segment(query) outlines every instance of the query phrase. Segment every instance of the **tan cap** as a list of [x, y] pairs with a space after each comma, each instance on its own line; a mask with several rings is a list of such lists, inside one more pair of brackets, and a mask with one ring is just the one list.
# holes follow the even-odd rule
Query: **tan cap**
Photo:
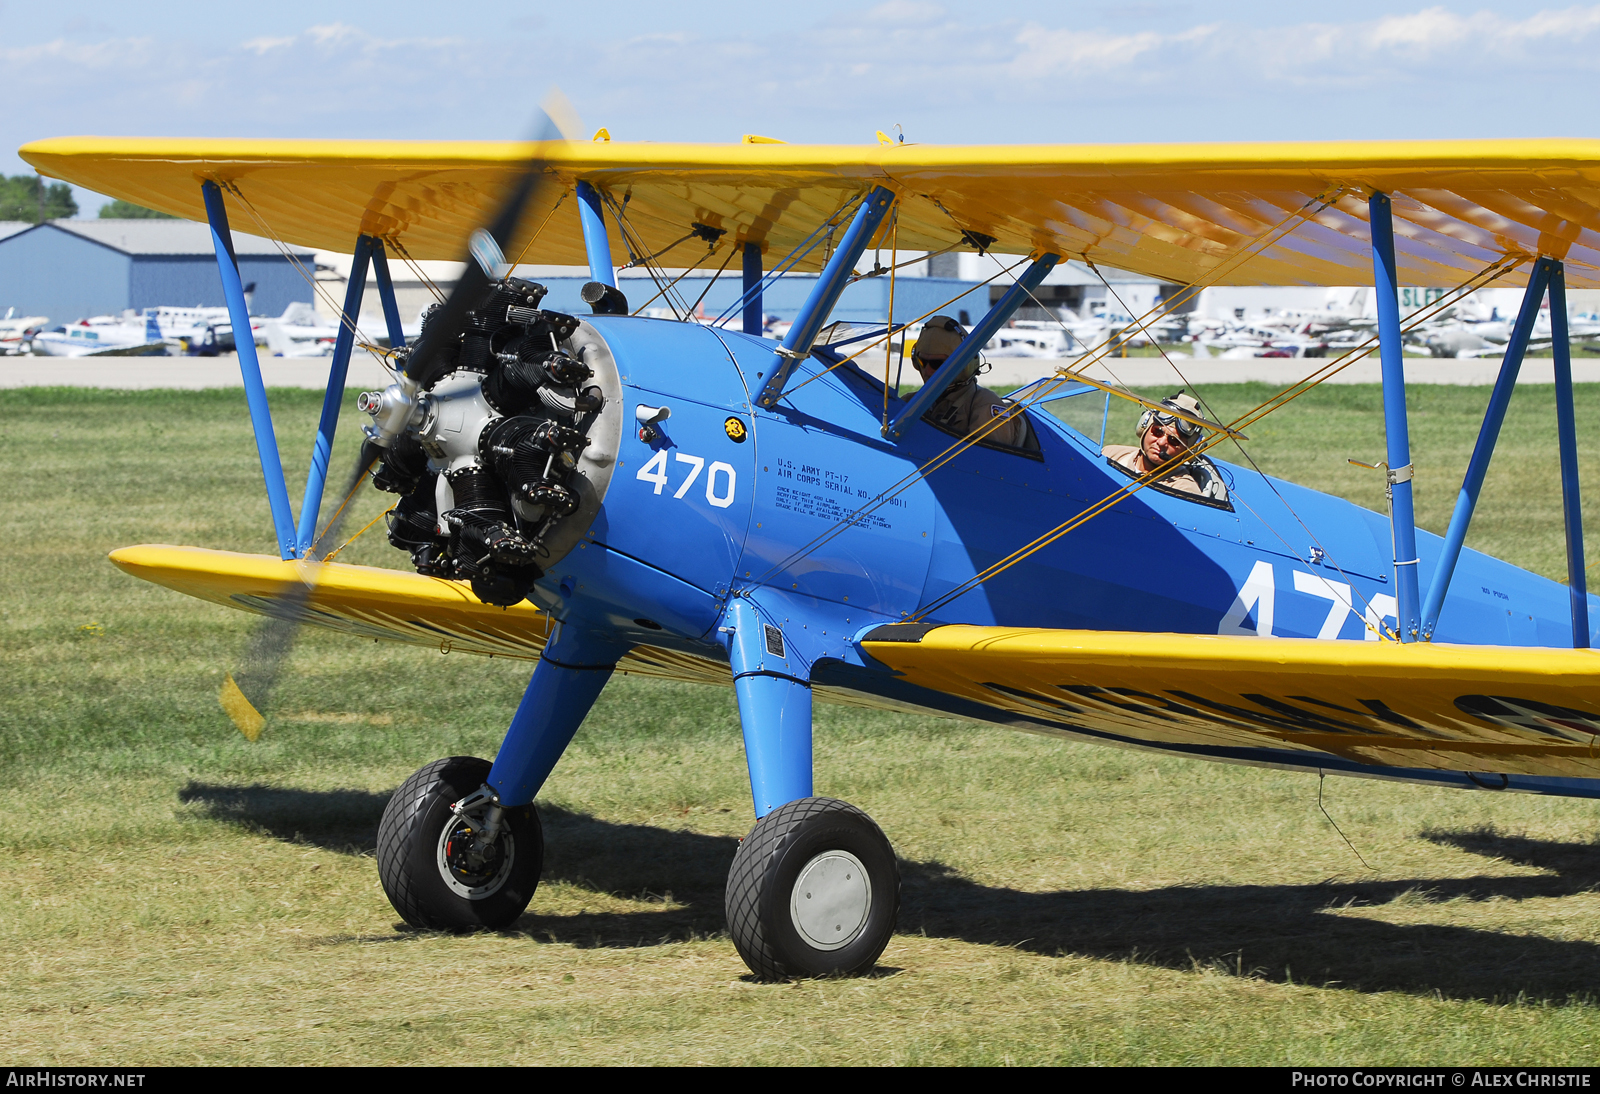
[[1204, 421], [1210, 421], [1205, 416], [1201, 406], [1194, 396], [1181, 391], [1163, 400], [1162, 404], [1189, 416]]
[[934, 315], [927, 320], [917, 338], [912, 356], [926, 362], [941, 361], [949, 357], [962, 342], [967, 332], [955, 319], [942, 315]]

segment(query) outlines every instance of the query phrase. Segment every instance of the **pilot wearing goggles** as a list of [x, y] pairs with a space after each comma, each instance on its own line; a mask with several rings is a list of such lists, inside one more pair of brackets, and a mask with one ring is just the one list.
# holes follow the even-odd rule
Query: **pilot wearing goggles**
[[1101, 450], [1104, 457], [1140, 477], [1153, 472], [1161, 473], [1155, 484], [1172, 491], [1222, 501], [1227, 501], [1227, 490], [1214, 464], [1203, 455], [1189, 455], [1189, 450], [1202, 439], [1203, 427], [1187, 418], [1204, 419], [1203, 411], [1195, 397], [1180, 391], [1160, 403], [1175, 414], [1147, 408], [1138, 423], [1139, 446], [1107, 445]]

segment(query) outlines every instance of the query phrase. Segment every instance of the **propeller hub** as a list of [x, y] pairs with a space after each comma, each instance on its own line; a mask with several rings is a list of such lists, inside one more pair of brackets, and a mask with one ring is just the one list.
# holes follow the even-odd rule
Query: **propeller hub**
[[419, 423], [421, 408], [419, 396], [421, 386], [410, 377], [401, 376], [398, 381], [382, 391], [362, 392], [357, 399], [357, 409], [372, 416], [375, 424], [366, 432], [372, 442], [384, 448], [390, 447], [396, 437], [408, 427]]

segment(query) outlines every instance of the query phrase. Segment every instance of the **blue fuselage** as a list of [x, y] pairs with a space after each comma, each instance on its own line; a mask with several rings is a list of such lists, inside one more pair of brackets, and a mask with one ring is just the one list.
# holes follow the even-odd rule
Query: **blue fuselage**
[[[982, 570], [1130, 483], [1088, 439], [1046, 412], [1029, 413], [1039, 450], [1032, 454], [973, 445], [925, 476], [920, 469], [958, 439], [921, 422], [898, 445], [882, 439], [884, 385], [851, 363], [828, 372], [816, 358], [803, 363], [773, 411], [752, 411], [751, 394], [773, 362], [773, 343], [728, 331], [649, 319], [593, 317], [618, 363], [631, 424], [636, 405], [671, 408], [649, 443], [628, 429], [603, 508], [584, 545], [552, 568], [537, 593], [560, 617], [576, 610], [593, 622], [646, 644], [717, 656], [724, 646], [716, 630], [730, 593], [757, 596], [805, 633], [804, 659], [860, 661], [849, 640], [869, 627], [909, 617]], [[1388, 520], [1348, 502], [1219, 461], [1232, 507], [1218, 507], [1144, 488], [931, 614], [929, 621], [1060, 628], [1377, 640], [1379, 626], [1396, 626]], [[1435, 638], [1458, 643], [1571, 646], [1566, 588], [1470, 550], [1462, 556]], [[1427, 583], [1439, 545], [1438, 537], [1421, 533], [1421, 582]]]

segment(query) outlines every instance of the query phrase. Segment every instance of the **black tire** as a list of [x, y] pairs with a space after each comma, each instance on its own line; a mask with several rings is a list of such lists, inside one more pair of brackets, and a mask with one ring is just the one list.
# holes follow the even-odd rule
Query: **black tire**
[[[748, 967], [761, 979], [857, 975], [871, 970], [893, 933], [899, 909], [900, 877], [892, 846], [872, 819], [860, 809], [837, 799], [810, 797], [787, 803], [760, 820], [741, 844], [730, 870], [725, 899], [726, 917], [735, 946]], [[818, 918], [820, 905], [808, 906], [814, 887], [797, 888], [803, 876], [809, 881], [827, 884], [841, 914]], [[850, 858], [864, 870], [865, 893], [855, 873]]]
[[507, 809], [489, 861], [476, 867], [461, 857], [459, 836], [471, 830], [471, 823], [455, 816], [448, 807], [484, 785], [492, 764], [477, 757], [452, 757], [435, 761], [413, 774], [396, 790], [383, 814], [377, 840], [377, 859], [382, 886], [396, 911], [415, 928], [456, 932], [507, 927], [523, 913], [535, 890], [540, 876], [544, 849], [541, 825], [533, 805]]

